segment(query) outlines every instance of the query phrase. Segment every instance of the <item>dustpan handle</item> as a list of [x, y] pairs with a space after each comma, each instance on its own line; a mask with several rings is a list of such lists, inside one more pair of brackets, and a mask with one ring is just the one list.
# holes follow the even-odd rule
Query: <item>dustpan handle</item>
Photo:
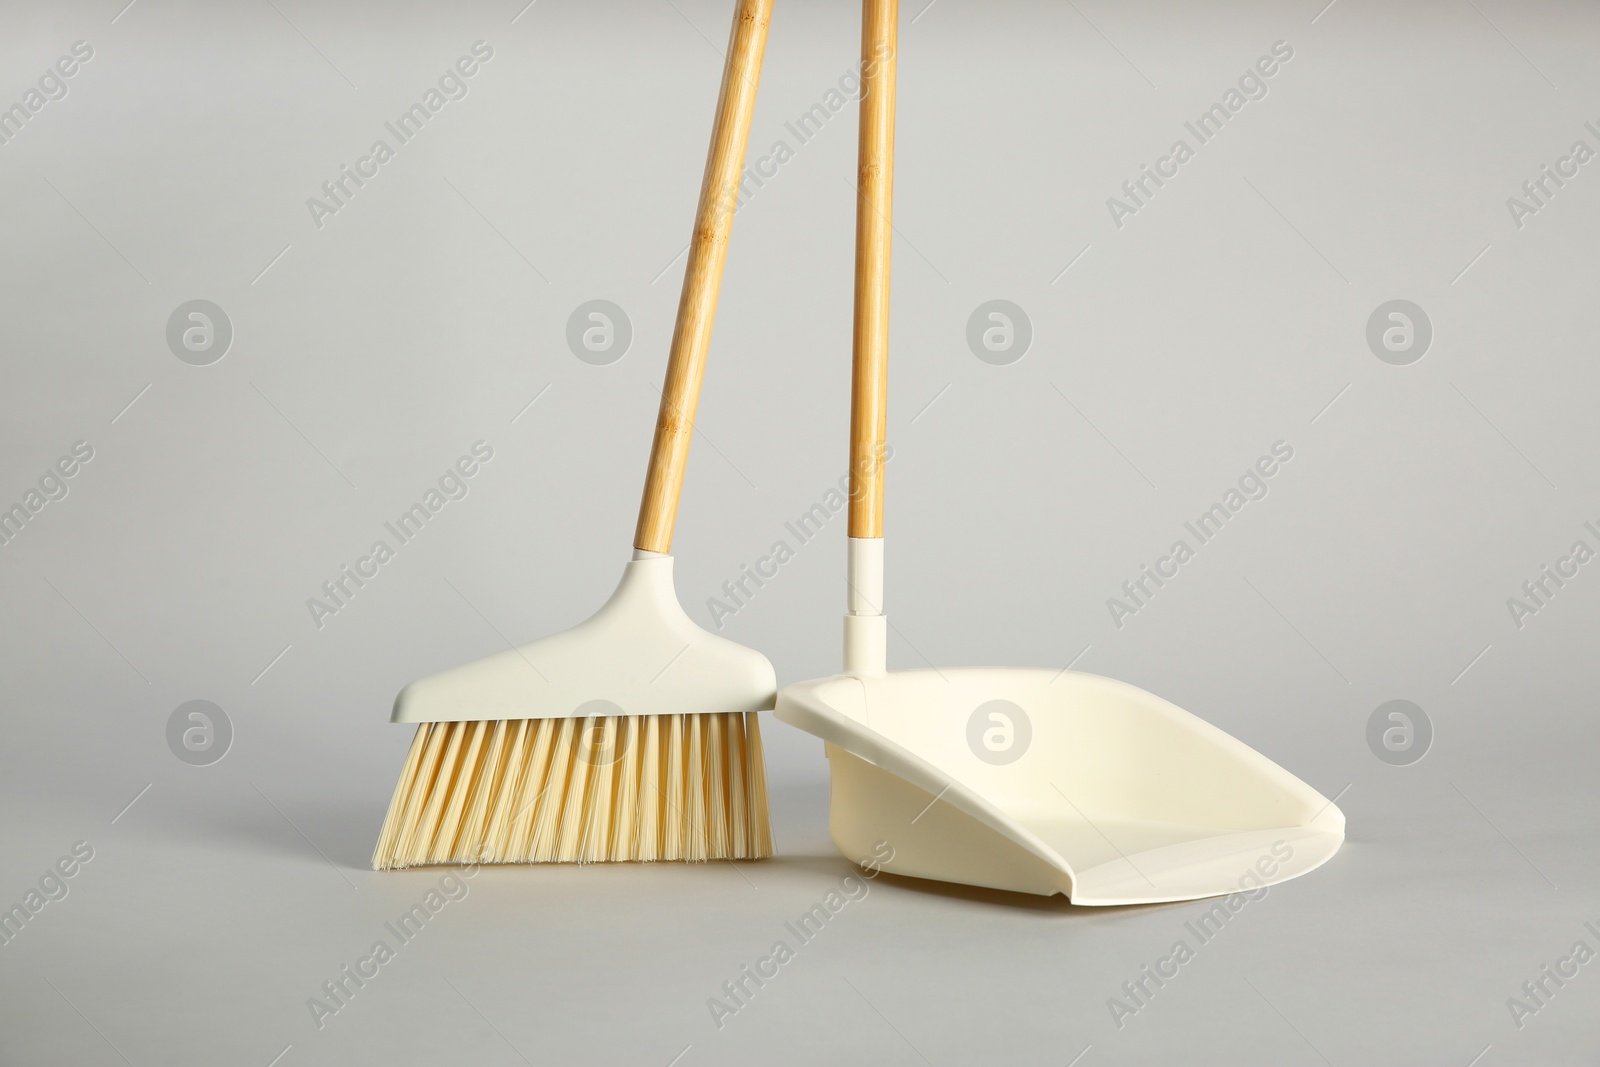
[[735, 209], [756, 97], [773, 0], [738, 0], [731, 30], [714, 127], [698, 205], [634, 543], [634, 548], [652, 552], [669, 553]]
[[844, 640], [844, 670], [859, 674], [880, 674], [887, 669], [887, 627], [883, 609], [883, 516], [886, 439], [898, 0], [864, 0], [859, 134], [851, 421], [847, 609]]
[[886, 441], [887, 398], [898, 5], [897, 0], [864, 0], [859, 135], [850, 460], [851, 489], [848, 528], [850, 538], [881, 538], [883, 534], [883, 488]]

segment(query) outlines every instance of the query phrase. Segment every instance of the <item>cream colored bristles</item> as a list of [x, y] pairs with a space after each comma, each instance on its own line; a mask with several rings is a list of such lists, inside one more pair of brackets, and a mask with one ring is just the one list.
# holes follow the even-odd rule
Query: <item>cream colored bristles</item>
[[640, 735], [642, 723], [641, 717], [629, 716], [616, 719], [617, 731], [611, 743], [617, 748], [609, 756], [614, 760], [620, 759], [622, 765], [618, 769], [614, 815], [609, 848], [605, 858], [611, 861], [624, 861], [638, 856], [638, 822], [641, 809], [638, 803], [638, 793], [640, 781], [639, 762], [643, 746]]
[[372, 862], [376, 870], [425, 864], [753, 859], [773, 854], [758, 719], [756, 714], [718, 714], [423, 723], [418, 729], [398, 783]]
[[[639, 783], [636, 795], [637, 799], [663, 796], [661, 745], [662, 716], [637, 718], [642, 727], [643, 746], [639, 756]], [[664, 822], [660, 815], [659, 806], [654, 803], [637, 803], [636, 810], [634, 845], [636, 849], [635, 856], [639, 861], [654, 861], [665, 857], [660, 846]]]

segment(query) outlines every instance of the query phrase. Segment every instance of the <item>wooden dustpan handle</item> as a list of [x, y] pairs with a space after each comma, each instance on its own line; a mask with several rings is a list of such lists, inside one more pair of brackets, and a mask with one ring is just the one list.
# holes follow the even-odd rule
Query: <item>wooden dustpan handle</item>
[[897, 0], [863, 0], [863, 19], [854, 313], [850, 467], [851, 487], [848, 532], [851, 538], [881, 538], [883, 534], [883, 480], [886, 445], [887, 398], [898, 5]]
[[659, 553], [669, 553], [734, 215], [772, 7], [772, 0], [737, 0], [711, 142], [701, 190], [635, 539], [634, 548]]

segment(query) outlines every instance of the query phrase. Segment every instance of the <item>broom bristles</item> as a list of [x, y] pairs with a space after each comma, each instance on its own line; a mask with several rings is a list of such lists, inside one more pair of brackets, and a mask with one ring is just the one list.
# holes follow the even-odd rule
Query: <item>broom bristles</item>
[[375, 849], [373, 867], [380, 870], [434, 864], [756, 859], [773, 854], [758, 714], [734, 713], [424, 723], [418, 727]]

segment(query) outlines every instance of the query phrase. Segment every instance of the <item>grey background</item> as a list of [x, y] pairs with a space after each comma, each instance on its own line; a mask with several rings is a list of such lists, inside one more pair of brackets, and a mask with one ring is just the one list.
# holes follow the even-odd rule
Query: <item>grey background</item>
[[[0, 501], [9, 507], [80, 438], [96, 456], [11, 544], [1, 547], [0, 905], [10, 907], [79, 839], [96, 855], [0, 955], [0, 1060], [7, 1064], [878, 1063], [1578, 1064], [1597, 1055], [1600, 963], [1591, 963], [1519, 1030], [1505, 1002], [1597, 924], [1595, 660], [1600, 564], [1590, 564], [1519, 630], [1505, 602], [1600, 520], [1593, 419], [1598, 161], [1518, 229], [1504, 202], [1600, 120], [1596, 8], [1555, 2], [910, 3], [902, 14], [888, 577], [894, 664], [1064, 664], [1133, 681], [1218, 724], [1333, 796], [1349, 815], [1350, 842], [1328, 866], [1250, 906], [1119, 1031], [1105, 1002], [1172, 945], [1204, 904], [1099, 910], [880, 878], [721, 1030], [705, 1004], [852, 869], [830, 846], [820, 744], [766, 720], [778, 857], [763, 864], [486, 870], [320, 1031], [305, 1003], [440, 879], [437, 870], [377, 875], [364, 868], [411, 732], [385, 722], [394, 691], [414, 677], [574, 623], [604, 599], [627, 552], [727, 32], [728, 2], [337, 4], [113, 1], [0, 9], [0, 104], [9, 105], [80, 38], [96, 55], [0, 154], [6, 230], [0, 249]], [[676, 545], [679, 593], [693, 615], [845, 472], [855, 117], [844, 109], [739, 212]], [[770, 654], [784, 682], [837, 670], [845, 528], [839, 517], [722, 631]], [[779, 3], [752, 141], [761, 155], [854, 64], [860, 30], [850, 3]], [[496, 451], [469, 489], [319, 631], [304, 604], [480, 438]], [[1295, 458], [1137, 617], [1114, 626], [1105, 602], [1280, 439]], [[494, 58], [342, 211], [316, 228], [305, 203], [480, 38]], [[1279, 39], [1296, 54], [1228, 127], [1119, 230], [1105, 204]], [[1425, 708], [1436, 735], [1425, 760], [1396, 768], [1367, 749], [1367, 717], [1391, 698]], [[593, 367], [566, 349], [567, 316], [593, 298], [625, 307], [635, 335], [625, 359]], [[967, 316], [991, 298], [1023, 306], [1035, 333], [1025, 359], [993, 367], [966, 348]], [[166, 348], [167, 316], [194, 298], [217, 302], [235, 329], [225, 359], [192, 367]], [[1393, 367], [1366, 347], [1367, 316], [1393, 298], [1417, 302], [1435, 328], [1425, 359]], [[194, 698], [225, 708], [235, 737], [221, 762], [190, 766], [167, 749], [168, 716]]]

